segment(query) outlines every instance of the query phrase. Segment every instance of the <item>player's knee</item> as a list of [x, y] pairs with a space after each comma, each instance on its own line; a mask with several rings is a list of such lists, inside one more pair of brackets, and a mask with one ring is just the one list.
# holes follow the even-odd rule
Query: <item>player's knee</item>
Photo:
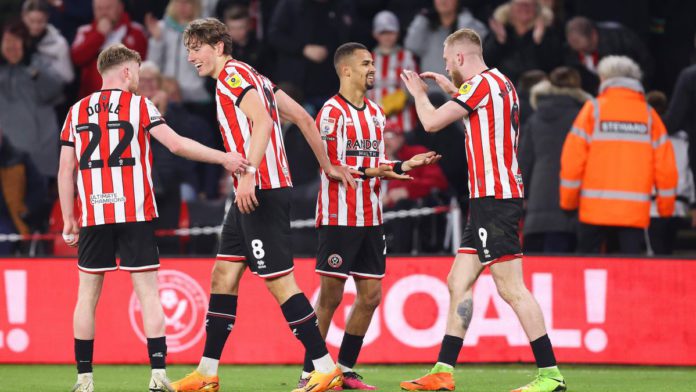
[[218, 294], [236, 294], [238, 289], [237, 279], [235, 279], [234, 271], [227, 269], [216, 264], [213, 269], [211, 276], [211, 292]]
[[466, 285], [463, 278], [455, 274], [449, 273], [447, 280], [448, 289], [451, 297], [456, 298], [462, 296], [466, 289]]
[[368, 309], [369, 310], [373, 310], [377, 308], [381, 302], [382, 296], [381, 288], [380, 289], [372, 290], [370, 292], [359, 295], [359, 299], [360, 305]]
[[325, 292], [323, 289], [320, 293], [318, 301], [318, 306], [327, 309], [331, 309], [333, 310], [339, 307], [343, 297], [343, 292]]
[[522, 301], [528, 293], [524, 287], [511, 287], [504, 285], [499, 285], [497, 288], [499, 294], [504, 301], [514, 307], [514, 306]]

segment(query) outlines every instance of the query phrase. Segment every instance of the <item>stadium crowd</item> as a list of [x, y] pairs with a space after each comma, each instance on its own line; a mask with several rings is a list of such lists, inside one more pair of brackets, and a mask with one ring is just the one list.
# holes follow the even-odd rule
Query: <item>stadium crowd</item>
[[[1, 43], [0, 68], [0, 234], [58, 233], [62, 227], [56, 189], [60, 129], [69, 105], [102, 85], [95, 63], [101, 49], [118, 42], [139, 52], [144, 60], [139, 93], [153, 101], [173, 129], [208, 146], [223, 149], [216, 120], [213, 80], [199, 77], [188, 60], [181, 36], [188, 22], [201, 17], [217, 17], [226, 24], [235, 43], [233, 57], [254, 66], [314, 115], [339, 88], [332, 55], [342, 42], [358, 41], [373, 49], [377, 76], [370, 98], [382, 106], [387, 116], [386, 151], [394, 160], [432, 149], [443, 156], [438, 165], [414, 169], [412, 182], [388, 184], [382, 198], [386, 212], [429, 206], [459, 206], [465, 215], [468, 203], [468, 179], [463, 124], [454, 124], [436, 134], [427, 134], [418, 122], [414, 105], [400, 79], [401, 69], [445, 73], [441, 44], [451, 32], [467, 26], [481, 34], [486, 61], [515, 81], [521, 99], [519, 153], [526, 194], [526, 215], [522, 230], [525, 252], [604, 252], [673, 254], [679, 230], [696, 227], [694, 176], [696, 148], [688, 142], [696, 132], [696, 70], [694, 50], [696, 3], [687, 1], [508, 0], [70, 0], [6, 0], [0, 5]], [[153, 140], [154, 186], [160, 214], [158, 229], [219, 225], [231, 188], [229, 176], [218, 166], [182, 160]], [[612, 168], [612, 148], [630, 148], [609, 143], [600, 168], [585, 166], [582, 139], [593, 131], [583, 105], [601, 99], [602, 114], [646, 101], [655, 111], [648, 124], [666, 129], [676, 160], [659, 152], [665, 140], [653, 141], [651, 153], [636, 153], [630, 167]], [[313, 219], [319, 183], [318, 166], [298, 127], [288, 123], [283, 131], [294, 184], [292, 219]], [[391, 253], [443, 252], [448, 221], [444, 215], [402, 218], [385, 223]], [[593, 190], [627, 178], [651, 189], [638, 210], [612, 215], [617, 206], [584, 204], [577, 171], [592, 170]], [[161, 238], [160, 249], [163, 254], [213, 252], [212, 236]], [[0, 241], [0, 254], [61, 254], [60, 241]], [[674, 213], [667, 217], [658, 187], [673, 172], [679, 173]], [[314, 230], [297, 230], [296, 253], [312, 254], [317, 250]], [[436, 106], [448, 100], [433, 83], [430, 99]], [[612, 55], [626, 56], [630, 62], [600, 62]], [[621, 95], [627, 85], [636, 96]]]

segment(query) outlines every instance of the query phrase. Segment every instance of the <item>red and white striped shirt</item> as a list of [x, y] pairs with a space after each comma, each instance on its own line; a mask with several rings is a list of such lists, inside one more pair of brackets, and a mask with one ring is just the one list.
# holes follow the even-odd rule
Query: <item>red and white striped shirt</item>
[[82, 227], [114, 223], [149, 221], [158, 216], [151, 177], [152, 157], [148, 129], [165, 122], [153, 103], [146, 98], [124, 91], [115, 89], [98, 91], [80, 100], [70, 108], [60, 135], [61, 145], [73, 146], [79, 163], [77, 180], [81, 217], [80, 222]]
[[[259, 189], [272, 189], [292, 186], [291, 179], [275, 97], [275, 85], [267, 78], [245, 63], [230, 58], [217, 79], [216, 90], [217, 117], [226, 151], [235, 151], [247, 158], [253, 128], [250, 120], [239, 107], [245, 94], [252, 89], [256, 90], [273, 121], [273, 129], [266, 150], [265, 155], [257, 169], [256, 179]], [[234, 182], [235, 191], [239, 180], [235, 175]]]
[[469, 176], [470, 198], [493, 197], [498, 199], [521, 198], [524, 194], [521, 173], [518, 165], [517, 154], [519, 131], [519, 101], [514, 87], [508, 78], [496, 69], [488, 69], [466, 81], [455, 96], [453, 100], [463, 106], [470, 114], [463, 119], [466, 130], [466, 141]]
[[[380, 164], [394, 164], [385, 158], [383, 132], [386, 120], [383, 112], [379, 106], [365, 97], [363, 108], [356, 108], [339, 94], [328, 100], [317, 115], [316, 122], [320, 131], [330, 159], [333, 165], [343, 165], [355, 168], [364, 167], [376, 167]], [[340, 182], [330, 180], [322, 170], [321, 175], [321, 188], [318, 196], [316, 212], [316, 226], [374, 226], [382, 224], [381, 178], [356, 179], [357, 189], [347, 188]]]
[[[418, 65], [412, 52], [402, 48], [396, 48], [391, 54], [384, 54], [376, 49], [372, 52], [375, 65], [377, 71], [374, 88], [368, 92], [368, 98], [373, 101], [378, 103], [383, 106], [383, 98], [400, 90], [407, 94], [400, 77], [402, 70], [407, 69], [418, 72]], [[417, 114], [414, 106], [412, 102], [407, 102], [405, 107], [401, 112], [393, 114], [387, 117], [386, 129], [391, 129], [408, 132], [415, 129], [417, 122]]]

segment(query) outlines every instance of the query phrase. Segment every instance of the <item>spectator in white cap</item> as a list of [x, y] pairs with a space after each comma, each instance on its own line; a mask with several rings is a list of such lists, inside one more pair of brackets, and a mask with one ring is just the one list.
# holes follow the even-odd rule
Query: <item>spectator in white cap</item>
[[393, 12], [384, 10], [378, 13], [373, 20], [373, 35], [379, 45], [372, 51], [376, 70], [375, 85], [373, 89], [368, 91], [369, 98], [381, 106], [387, 116], [387, 127], [402, 132], [412, 131], [415, 127], [417, 119], [414, 105], [410, 100], [405, 88], [403, 88], [399, 75], [403, 69], [417, 70], [418, 66], [412, 53], [398, 45], [399, 35], [399, 20]]

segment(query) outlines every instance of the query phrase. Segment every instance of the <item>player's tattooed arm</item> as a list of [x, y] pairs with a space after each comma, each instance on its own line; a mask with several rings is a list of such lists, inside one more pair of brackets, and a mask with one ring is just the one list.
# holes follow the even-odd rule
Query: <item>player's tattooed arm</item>
[[459, 303], [457, 307], [457, 312], [462, 322], [462, 326], [466, 331], [470, 324], [472, 318], [473, 312], [473, 300], [470, 298], [468, 298]]

